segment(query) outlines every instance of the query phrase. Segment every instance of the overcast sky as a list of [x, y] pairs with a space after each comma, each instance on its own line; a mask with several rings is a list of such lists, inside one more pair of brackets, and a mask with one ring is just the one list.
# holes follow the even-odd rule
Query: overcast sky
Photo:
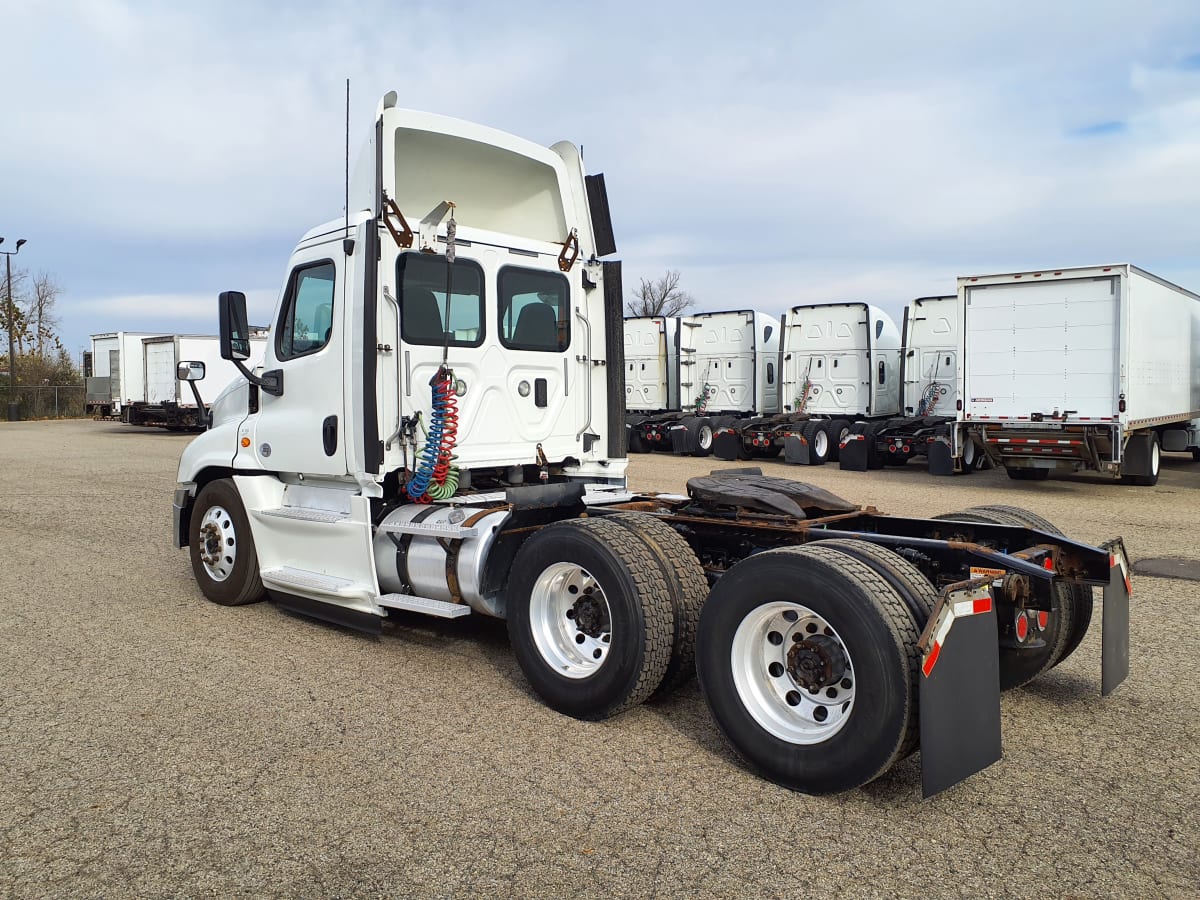
[[291, 248], [307, 227], [341, 215], [345, 78], [351, 78], [351, 149], [366, 137], [380, 94], [395, 88], [403, 105], [481, 122], [548, 145], [562, 138], [584, 146], [587, 170], [606, 174], [627, 298], [640, 280], [676, 267], [699, 309], [756, 308], [775, 314], [796, 303], [868, 299], [896, 312], [914, 296], [951, 292], [956, 276], [1126, 260], [1200, 292], [1200, 5], [1195, 0], [1130, 2], [796, 2], [776, 4], [451, 2], [163, 3], [93, 0], [49, 3], [0, 1], [0, 237], [29, 239], [15, 263], [59, 280], [63, 340], [76, 355], [91, 333], [110, 330], [214, 333], [218, 291], [245, 290], [254, 321], [268, 321]]

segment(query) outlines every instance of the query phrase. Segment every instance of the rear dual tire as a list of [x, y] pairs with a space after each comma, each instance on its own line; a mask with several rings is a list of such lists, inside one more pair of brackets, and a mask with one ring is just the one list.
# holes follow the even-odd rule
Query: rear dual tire
[[735, 565], [717, 582], [702, 613], [697, 638], [697, 667], [700, 686], [716, 722], [732, 749], [756, 772], [788, 788], [818, 795], [846, 790], [872, 781], [915, 746], [919, 629], [900, 592], [871, 566], [842, 549], [822, 543], [761, 552]]
[[[1023, 649], [999, 647], [1001, 690], [1007, 690], [1023, 686], [1057, 665], [1077, 648], [1088, 628], [1092, 613], [1091, 588], [1072, 584], [1059, 584], [1056, 588], [1055, 601], [1057, 608], [1049, 613], [1046, 626], [1040, 634], [1043, 645], [1037, 648]], [[1056, 535], [1062, 535], [1061, 530], [1042, 517], [1018, 507], [999, 505], [972, 507], [960, 512], [935, 516], [937, 520], [1013, 526], [1037, 530]]]
[[646, 700], [662, 684], [671, 662], [675, 633], [675, 612], [662, 566], [654, 551], [625, 527], [598, 519], [578, 519], [546, 525], [526, 540], [514, 559], [508, 590], [508, 631], [518, 664], [535, 693], [551, 708], [577, 718], [595, 720], [605, 719]]

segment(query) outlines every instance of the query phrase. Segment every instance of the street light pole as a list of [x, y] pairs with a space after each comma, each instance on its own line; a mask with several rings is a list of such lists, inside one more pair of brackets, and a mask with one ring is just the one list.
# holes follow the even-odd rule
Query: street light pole
[[[15, 373], [16, 365], [14, 339], [15, 319], [15, 306], [12, 294], [11, 257], [17, 254], [26, 240], [19, 238], [13, 251], [1, 251], [6, 257], [8, 345], [9, 390], [8, 415], [8, 422], [17, 421], [19, 417], [19, 403], [15, 398]], [[0, 244], [4, 242], [4, 237], [0, 237]]]

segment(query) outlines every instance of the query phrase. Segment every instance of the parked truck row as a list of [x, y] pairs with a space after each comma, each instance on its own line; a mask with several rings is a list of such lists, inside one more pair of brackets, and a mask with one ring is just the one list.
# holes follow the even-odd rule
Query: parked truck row
[[[288, 610], [378, 634], [383, 620], [400, 611], [449, 618], [475, 614], [504, 618], [517, 661], [533, 692], [553, 709], [581, 719], [604, 719], [672, 689], [695, 673], [712, 716], [736, 753], [755, 771], [793, 789], [825, 794], [864, 785], [919, 748], [924, 792], [939, 791], [1001, 758], [999, 691], [1024, 685], [1074, 653], [1090, 627], [1094, 586], [1103, 587], [1102, 691], [1112, 691], [1128, 673], [1128, 564], [1119, 538], [1097, 547], [1074, 541], [1034, 514], [1010, 507], [982, 507], [928, 519], [888, 515], [807, 485], [745, 469], [692, 478], [685, 493], [627, 490], [623, 300], [603, 176], [585, 174], [578, 148], [564, 141], [546, 148], [494, 129], [397, 107], [393, 92], [384, 97], [348, 193], [346, 216], [308, 230], [293, 252], [261, 367], [251, 370], [245, 295], [230, 290], [218, 298], [221, 352], [244, 376], [213, 402], [207, 428], [182, 453], [173, 507], [175, 546], [186, 549], [201, 593], [216, 604], [237, 605], [269, 598]], [[178, 374], [195, 384], [206, 368], [184, 360]], [[891, 365], [899, 364], [898, 339], [887, 336]], [[1014, 791], [1029, 781], [1015, 772]]]
[[[707, 389], [690, 402], [685, 392], [654, 394], [676, 405], [647, 416], [634, 406], [629, 419], [631, 451], [660, 448], [730, 460], [780, 456], [789, 462], [812, 465], [833, 461], [854, 470], [900, 465], [923, 455], [933, 475], [965, 474], [986, 466], [1003, 466], [1012, 479], [1041, 480], [1053, 472], [1092, 471], [1117, 477], [1132, 485], [1156, 484], [1163, 451], [1189, 452], [1200, 462], [1200, 297], [1128, 264], [960, 278], [957, 295], [917, 298], [906, 308], [901, 333], [882, 309], [862, 302], [793, 306], [779, 321], [776, 365], [770, 366], [770, 347], [724, 345], [717, 353], [759, 355], [755, 371], [778, 376], [760, 378], [760, 390], [738, 409], [706, 406]], [[627, 360], [627, 396], [642, 400], [632, 380], [652, 370], [665, 386], [679, 380], [687, 356], [670, 352], [670, 341], [638, 343], [654, 322], [663, 335], [687, 333], [682, 319], [626, 320], [626, 349], [655, 351]], [[720, 372], [710, 370], [716, 395]]]

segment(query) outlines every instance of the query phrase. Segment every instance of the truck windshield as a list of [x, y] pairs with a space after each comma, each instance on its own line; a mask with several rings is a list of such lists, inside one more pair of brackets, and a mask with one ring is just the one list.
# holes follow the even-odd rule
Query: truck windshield
[[[475, 263], [466, 259], [456, 259], [451, 273], [444, 257], [415, 253], [407, 253], [400, 256], [397, 265], [397, 281], [400, 292], [402, 341], [413, 344], [477, 347], [482, 343], [484, 336], [482, 269]], [[448, 280], [451, 293], [447, 304]]]

